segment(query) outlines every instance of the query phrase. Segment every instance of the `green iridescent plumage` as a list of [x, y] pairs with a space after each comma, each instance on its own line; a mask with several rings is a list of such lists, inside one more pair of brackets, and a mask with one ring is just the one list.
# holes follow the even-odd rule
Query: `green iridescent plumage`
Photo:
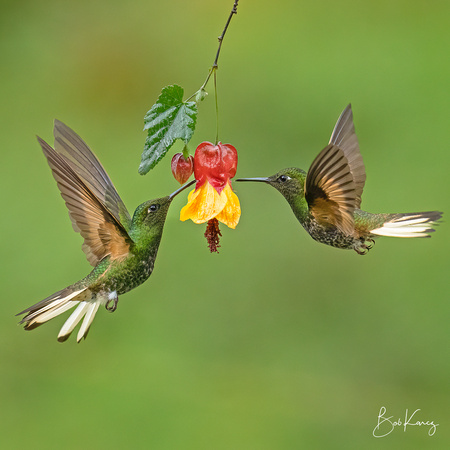
[[83, 319], [77, 338], [77, 342], [86, 337], [93, 319], [99, 307], [103, 304], [110, 312], [117, 308], [118, 296], [142, 284], [152, 273], [168, 210], [173, 198], [196, 181], [189, 182], [169, 196], [148, 201], [140, 205], [131, 218], [127, 210], [105, 170], [86, 144], [75, 132], [59, 121], [55, 121], [54, 133], [55, 139], [55, 150], [39, 137], [38, 139], [69, 212], [74, 230], [80, 233], [84, 239], [82, 248], [94, 269], [83, 279], [28, 308], [19, 314], [26, 314], [21, 322], [27, 330], [31, 330], [70, 309], [76, 306], [75, 310], [63, 326], [58, 336], [58, 341], [65, 341], [79, 322]]
[[441, 218], [442, 213], [435, 211], [429, 212], [398, 214], [373, 214], [360, 209], [361, 199], [366, 177], [365, 169], [354, 128], [351, 105], [348, 105], [339, 118], [334, 129], [328, 145], [316, 157], [307, 173], [299, 168], [286, 168], [267, 178], [254, 178], [240, 179], [236, 181], [253, 181], [264, 182], [274, 187], [283, 195], [291, 207], [296, 217], [312, 238], [319, 242], [342, 249], [353, 249], [359, 254], [366, 254], [374, 244], [374, 239], [379, 236], [412, 237], [429, 237], [429, 233], [435, 230], [429, 225]]

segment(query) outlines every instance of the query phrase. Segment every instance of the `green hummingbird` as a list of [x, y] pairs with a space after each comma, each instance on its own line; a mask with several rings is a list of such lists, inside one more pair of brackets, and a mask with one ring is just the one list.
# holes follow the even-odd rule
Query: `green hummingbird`
[[54, 129], [55, 149], [38, 137], [39, 142], [68, 209], [74, 230], [80, 233], [84, 239], [82, 247], [89, 262], [94, 268], [85, 278], [59, 291], [19, 313], [26, 314], [20, 322], [26, 330], [31, 330], [76, 306], [76, 308], [59, 331], [58, 341], [63, 342], [67, 340], [78, 323], [83, 319], [77, 337], [77, 343], [86, 337], [95, 315], [102, 304], [111, 312], [116, 309], [119, 296], [142, 284], [152, 273], [169, 206], [176, 195], [194, 183], [195, 180], [187, 183], [168, 196], [148, 201], [138, 206], [132, 218], [103, 167], [84, 141], [75, 132], [58, 120], [55, 120]]
[[429, 233], [435, 231], [430, 225], [441, 218], [442, 213], [437, 211], [413, 213], [387, 214], [373, 214], [360, 209], [361, 198], [366, 178], [365, 168], [354, 127], [352, 110], [350, 103], [339, 117], [328, 144], [313, 161], [307, 173], [299, 168], [286, 168], [267, 178], [242, 178], [235, 181], [254, 181], [267, 183], [279, 191], [289, 203], [296, 217], [312, 238], [319, 242], [342, 249], [353, 249], [360, 255], [366, 254], [372, 247], [377, 236], [409, 237], [430, 237]]

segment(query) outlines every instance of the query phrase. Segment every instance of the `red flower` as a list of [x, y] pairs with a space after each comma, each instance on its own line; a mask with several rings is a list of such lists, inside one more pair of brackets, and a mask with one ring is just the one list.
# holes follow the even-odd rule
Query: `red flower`
[[238, 198], [232, 190], [230, 179], [235, 176], [237, 165], [237, 151], [233, 145], [219, 143], [215, 145], [209, 142], [203, 142], [197, 147], [194, 157], [194, 174], [197, 181], [195, 189], [188, 195], [188, 204], [181, 210], [180, 219], [184, 221], [190, 219], [197, 223], [204, 223], [214, 218], [234, 229], [239, 221], [241, 212]]

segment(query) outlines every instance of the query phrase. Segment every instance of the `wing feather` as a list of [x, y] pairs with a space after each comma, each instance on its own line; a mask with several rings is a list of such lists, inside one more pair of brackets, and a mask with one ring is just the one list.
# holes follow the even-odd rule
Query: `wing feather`
[[309, 206], [310, 211], [317, 221], [325, 225], [331, 225], [335, 226], [345, 233], [350, 235], [354, 233], [354, 221], [353, 214], [357, 200], [355, 183], [347, 160], [342, 149], [334, 145], [330, 144], [322, 150], [313, 162], [308, 172], [305, 185], [305, 196]]
[[81, 137], [70, 128], [60, 121], [55, 119], [54, 129], [55, 145], [55, 151], [59, 154], [65, 157], [68, 163], [74, 171], [89, 188], [96, 197], [124, 228], [129, 231], [131, 224], [131, 217], [107, 173], [101, 164]]
[[94, 266], [107, 255], [116, 260], [127, 255], [132, 241], [123, 225], [118, 219], [102, 202], [94, 192], [99, 192], [99, 185], [93, 188], [94, 182], [87, 184], [78, 174], [78, 167], [66, 156], [57, 152], [43, 140], [38, 137], [39, 142], [57, 183], [59, 189], [68, 209], [74, 230], [80, 233], [84, 239], [82, 248], [85, 253], [90, 264]]
[[337, 146], [342, 150], [348, 162], [349, 167], [352, 174], [355, 185], [356, 195], [356, 200], [355, 207], [360, 209], [361, 198], [365, 183], [366, 175], [364, 163], [360, 152], [358, 140], [355, 131], [351, 106], [350, 103], [343, 111], [338, 120], [332, 133], [329, 143]]

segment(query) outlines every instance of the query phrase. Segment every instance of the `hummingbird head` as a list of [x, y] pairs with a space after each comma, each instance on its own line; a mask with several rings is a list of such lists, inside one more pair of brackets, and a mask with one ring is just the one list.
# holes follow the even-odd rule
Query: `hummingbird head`
[[133, 228], [145, 229], [153, 231], [162, 230], [163, 229], [167, 213], [173, 198], [188, 187], [195, 183], [193, 179], [168, 196], [147, 201], [138, 206], [133, 216], [132, 223]]
[[304, 189], [306, 174], [303, 170], [296, 168], [286, 168], [269, 177], [255, 178], [243, 178], [235, 180], [237, 181], [247, 181], [264, 182], [271, 185], [281, 193], [288, 201], [293, 200], [300, 195], [304, 195]]
[[138, 206], [133, 216], [132, 222], [133, 226], [142, 229], [148, 229], [163, 228], [167, 213], [172, 200], [170, 196], [159, 198], [147, 201]]

